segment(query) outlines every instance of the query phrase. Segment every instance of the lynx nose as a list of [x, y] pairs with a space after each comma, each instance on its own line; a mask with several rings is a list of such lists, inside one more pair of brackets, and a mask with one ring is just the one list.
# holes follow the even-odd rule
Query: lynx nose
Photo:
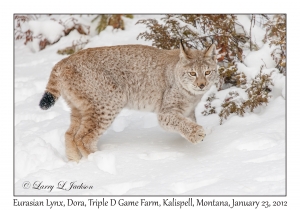
[[203, 89], [205, 86], [203, 83], [198, 87], [201, 89]]

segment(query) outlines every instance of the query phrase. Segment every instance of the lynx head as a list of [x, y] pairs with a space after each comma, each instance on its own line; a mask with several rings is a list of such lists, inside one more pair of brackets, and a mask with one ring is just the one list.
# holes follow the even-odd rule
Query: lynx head
[[176, 66], [175, 73], [176, 79], [183, 88], [189, 92], [195, 95], [204, 94], [204, 92], [208, 90], [212, 85], [217, 77], [217, 65], [216, 48], [213, 43], [206, 51], [201, 51], [197, 50], [189, 49], [180, 42], [180, 59]]

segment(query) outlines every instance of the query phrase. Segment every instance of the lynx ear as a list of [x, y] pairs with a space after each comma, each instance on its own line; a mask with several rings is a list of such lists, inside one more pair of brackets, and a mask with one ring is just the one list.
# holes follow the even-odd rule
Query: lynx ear
[[187, 49], [184, 45], [182, 41], [182, 38], [180, 41], [180, 45], [179, 43], [180, 47], [180, 58], [184, 58], [187, 59], [188, 58], [187, 53]]
[[205, 57], [211, 57], [215, 62], [217, 59], [216, 47], [215, 44], [212, 44], [206, 52], [205, 55]]

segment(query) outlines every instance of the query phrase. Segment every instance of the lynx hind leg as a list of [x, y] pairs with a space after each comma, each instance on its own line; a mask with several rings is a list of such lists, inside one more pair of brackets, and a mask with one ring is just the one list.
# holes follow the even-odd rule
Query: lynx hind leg
[[106, 129], [111, 125], [116, 116], [119, 112], [121, 108], [113, 109], [113, 111], [109, 105], [105, 106], [104, 105], [96, 108], [90, 108], [82, 112], [82, 116], [81, 123], [80, 127], [75, 137], [75, 142], [80, 152], [83, 157], [87, 157], [89, 154], [97, 151], [97, 147], [98, 137], [103, 134]]
[[81, 121], [81, 117], [82, 117], [78, 109], [77, 109], [73, 107], [71, 110], [71, 123], [69, 128], [65, 134], [65, 146], [66, 154], [69, 160], [73, 160], [78, 162], [81, 158], [81, 153], [80, 153], [74, 140], [75, 136], [77, 133], [80, 127]]

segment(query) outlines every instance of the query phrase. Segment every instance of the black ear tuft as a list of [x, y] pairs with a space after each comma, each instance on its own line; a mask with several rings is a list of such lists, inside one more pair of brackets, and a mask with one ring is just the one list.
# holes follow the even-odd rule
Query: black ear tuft
[[187, 59], [189, 58], [188, 53], [188, 48], [184, 46], [183, 41], [181, 38], [180, 42], [179, 46], [180, 44], [180, 58]]
[[180, 43], [183, 50], [185, 51], [185, 48], [183, 43], [183, 39], [180, 39]]
[[210, 57], [214, 59], [215, 61], [217, 56], [216, 48], [215, 44], [212, 44], [205, 53], [206, 58], [207, 57]]

